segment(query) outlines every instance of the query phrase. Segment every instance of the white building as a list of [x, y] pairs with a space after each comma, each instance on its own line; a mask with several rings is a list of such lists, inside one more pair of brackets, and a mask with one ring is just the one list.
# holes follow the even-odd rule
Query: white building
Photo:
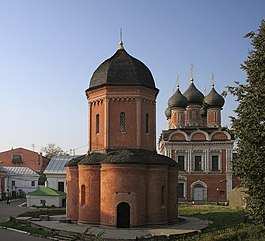
[[49, 187], [57, 190], [63, 192], [65, 192], [66, 188], [66, 171], [65, 164], [72, 159], [76, 157], [77, 156], [54, 156], [50, 161], [44, 172], [44, 173], [46, 176], [48, 183]]
[[0, 200], [2, 200], [4, 196], [5, 186], [6, 171], [4, 171], [3, 167], [0, 166]]
[[43, 187], [38, 190], [28, 193], [28, 195], [26, 195], [27, 203], [27, 207], [34, 206], [47, 206], [47, 207], [51, 206], [60, 207], [65, 205], [66, 195], [65, 193], [45, 186], [46, 187]]
[[9, 192], [9, 195], [13, 196], [17, 196], [24, 195], [30, 192], [34, 191], [38, 189], [38, 184], [39, 174], [38, 174], [31, 169], [27, 167], [11, 167], [3, 166], [2, 169], [6, 174], [4, 180], [4, 192]]

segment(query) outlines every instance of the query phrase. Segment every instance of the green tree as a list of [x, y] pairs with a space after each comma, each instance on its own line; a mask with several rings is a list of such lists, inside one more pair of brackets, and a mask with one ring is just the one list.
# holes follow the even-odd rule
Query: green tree
[[62, 149], [62, 148], [53, 143], [50, 143], [46, 146], [48, 147], [42, 147], [41, 150], [47, 158], [51, 159], [53, 156], [57, 156], [66, 155], [66, 154]]
[[257, 32], [251, 32], [244, 36], [251, 39], [252, 48], [247, 59], [240, 67], [246, 72], [247, 76], [246, 83], [244, 84], [237, 82], [235, 87], [228, 87], [229, 91], [235, 96], [239, 104], [235, 111], [237, 115], [236, 117], [231, 117], [233, 130], [235, 135], [238, 140], [238, 151], [237, 149], [238, 158], [233, 163], [233, 168], [234, 172], [240, 179], [243, 185], [247, 190], [248, 197], [247, 200], [247, 208], [249, 216], [252, 219], [256, 222], [265, 224], [265, 20], [263, 19]]

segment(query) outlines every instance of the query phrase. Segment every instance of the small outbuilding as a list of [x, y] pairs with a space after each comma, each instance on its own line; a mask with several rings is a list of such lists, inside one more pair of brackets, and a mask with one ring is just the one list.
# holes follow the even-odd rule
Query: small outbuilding
[[47, 187], [44, 187], [32, 192], [31, 192], [26, 195], [27, 203], [27, 207], [34, 206], [40, 206], [47, 207], [51, 206], [60, 207], [65, 206], [66, 197], [66, 193]]

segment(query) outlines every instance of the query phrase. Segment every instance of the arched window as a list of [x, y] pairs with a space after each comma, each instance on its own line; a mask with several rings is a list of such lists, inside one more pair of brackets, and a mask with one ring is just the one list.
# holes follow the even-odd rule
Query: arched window
[[81, 205], [84, 205], [85, 203], [85, 185], [82, 185], [81, 188]]
[[121, 112], [120, 115], [120, 130], [121, 132], [125, 132], [126, 128], [126, 119], [125, 112]]
[[149, 115], [147, 112], [146, 117], [146, 131], [144, 132], [149, 133]]
[[164, 206], [165, 202], [165, 186], [163, 185], [161, 189], [161, 205]]
[[97, 114], [96, 117], [96, 134], [100, 133], [99, 132], [99, 114]]

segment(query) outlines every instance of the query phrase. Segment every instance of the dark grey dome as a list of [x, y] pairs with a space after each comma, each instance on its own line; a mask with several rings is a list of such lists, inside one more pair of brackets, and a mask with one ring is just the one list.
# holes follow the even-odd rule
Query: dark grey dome
[[209, 93], [204, 99], [203, 104], [206, 108], [212, 107], [216, 107], [221, 108], [223, 107], [225, 101], [223, 97], [219, 94], [218, 94], [214, 88], [214, 86]]
[[167, 108], [165, 111], [165, 115], [167, 119], [170, 119], [171, 117], [171, 109], [172, 108], [168, 107]]
[[176, 91], [176, 92], [172, 95], [168, 101], [168, 106], [171, 108], [177, 107], [186, 108], [188, 104], [188, 102], [187, 98], [183, 95], [182, 94], [179, 89], [178, 87]]
[[191, 82], [191, 83], [188, 88], [183, 95], [186, 97], [190, 105], [191, 104], [202, 105], [204, 98], [203, 94], [197, 89], [193, 83], [193, 79]]
[[150, 71], [142, 62], [131, 56], [121, 47], [113, 56], [105, 61], [97, 68], [93, 74], [91, 79], [89, 88], [93, 88], [100, 87], [104, 85], [140, 85], [151, 88], [156, 88], [154, 80]]

